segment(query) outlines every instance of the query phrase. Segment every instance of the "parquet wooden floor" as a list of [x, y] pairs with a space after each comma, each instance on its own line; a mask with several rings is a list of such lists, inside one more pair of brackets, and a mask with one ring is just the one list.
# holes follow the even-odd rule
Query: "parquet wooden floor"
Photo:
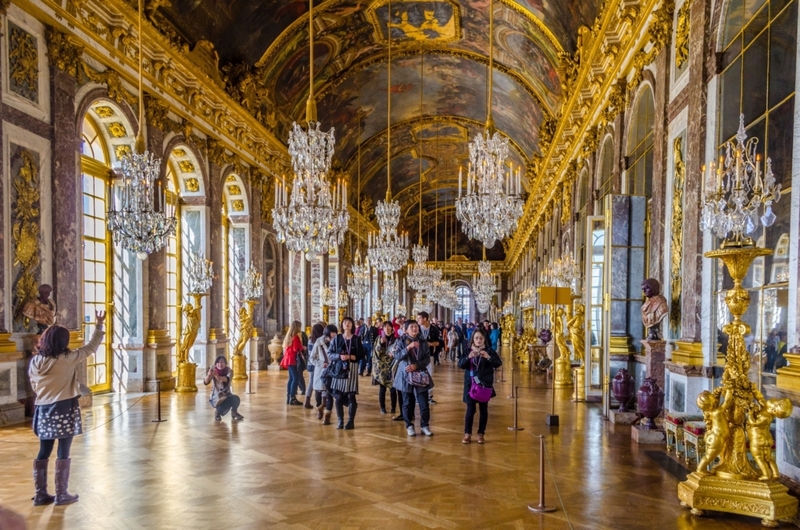
[[[285, 405], [286, 372], [269, 371], [256, 374], [256, 393], [248, 396], [238, 384], [245, 421], [215, 423], [205, 387], [196, 396], [165, 393], [162, 397], [164, 423], [150, 423], [156, 415], [156, 395], [95, 396], [93, 409], [84, 411], [85, 434], [74, 441], [71, 492], [80, 494], [80, 502], [66, 507], [32, 507], [31, 461], [39, 445], [28, 424], [0, 429], [1, 476], [0, 503], [26, 517], [29, 528], [79, 530], [210, 528], [241, 529], [454, 529], [461, 528], [634, 529], [721, 529], [760, 528], [759, 520], [722, 514], [696, 519], [680, 508], [676, 495], [677, 482], [642, 452], [655, 447], [632, 444], [629, 427], [617, 427], [602, 420], [598, 406], [571, 403], [568, 390], [556, 391], [556, 410], [562, 423], [558, 429], [544, 426], [544, 416], [549, 412], [551, 396], [542, 377], [524, 375], [520, 378], [519, 423], [526, 430], [512, 433], [513, 409], [508, 371], [491, 406], [486, 445], [462, 445], [464, 405], [461, 401], [463, 373], [450, 363], [436, 368], [436, 384], [431, 426], [435, 436], [408, 438], [403, 424], [379, 413], [376, 388], [362, 377], [355, 431], [345, 431], [319, 424], [314, 411]], [[554, 514], [532, 515], [526, 506], [538, 500], [538, 443], [533, 434], [544, 434], [554, 475], [547, 469], [547, 503], [559, 508]]]

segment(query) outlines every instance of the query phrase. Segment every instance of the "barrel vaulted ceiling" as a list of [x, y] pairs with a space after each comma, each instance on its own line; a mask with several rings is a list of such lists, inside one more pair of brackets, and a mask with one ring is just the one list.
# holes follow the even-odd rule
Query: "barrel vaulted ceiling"
[[[480, 260], [480, 245], [461, 236], [452, 244], [452, 220], [459, 166], [467, 164], [469, 139], [482, 130], [486, 117], [487, 76], [489, 47], [489, 0], [392, 0], [391, 159], [392, 193], [401, 203], [404, 227], [416, 241], [418, 230], [420, 165], [422, 170], [423, 240], [439, 231], [439, 258], [444, 257], [444, 248]], [[211, 41], [220, 57], [221, 82], [280, 138], [287, 140], [292, 121], [304, 121], [305, 103], [309, 91], [308, 0], [173, 0], [152, 16], [158, 26], [167, 24], [192, 46], [201, 41]], [[331, 0], [315, 2], [315, 90], [322, 129], [334, 127], [337, 140], [334, 165], [349, 175], [355, 191], [360, 165], [362, 203], [373, 204], [385, 197], [387, 167], [387, 40], [388, 0]], [[496, 129], [511, 140], [510, 163], [524, 170], [538, 150], [539, 127], [543, 119], [556, 116], [563, 96], [557, 68], [560, 52], [574, 52], [579, 26], [592, 24], [598, 9], [596, 0], [495, 0], [493, 111]], [[504, 250], [499, 244], [488, 252], [489, 259], [504, 259]], [[354, 190], [351, 199], [355, 207], [359, 197]], [[420, 82], [424, 90], [420, 109]]]

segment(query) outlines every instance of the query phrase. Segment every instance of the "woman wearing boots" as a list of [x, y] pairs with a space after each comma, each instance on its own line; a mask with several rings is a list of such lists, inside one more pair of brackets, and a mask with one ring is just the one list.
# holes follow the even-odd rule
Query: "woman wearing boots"
[[[35, 489], [34, 505], [52, 504], [61, 505], [77, 502], [79, 496], [68, 494], [70, 467], [70, 450], [73, 437], [82, 433], [82, 422], [79, 403], [80, 390], [76, 371], [80, 363], [95, 352], [104, 340], [105, 311], [96, 312], [95, 330], [88, 344], [73, 351], [68, 348], [70, 333], [65, 327], [54, 325], [46, 329], [41, 336], [37, 354], [33, 357], [29, 369], [30, 381], [36, 396], [33, 420], [33, 430], [40, 440], [39, 454], [33, 464]], [[59, 440], [55, 468], [55, 498], [47, 493], [47, 468], [56, 440]]]
[[214, 366], [210, 368], [204, 380], [204, 384], [207, 385], [213, 382], [212, 394], [209, 401], [211, 406], [215, 408], [215, 421], [219, 422], [228, 411], [232, 411], [232, 419], [238, 421], [244, 419], [238, 412], [238, 408], [240, 403], [240, 398], [236, 395], [232, 393], [231, 384], [233, 377], [233, 372], [227, 365], [227, 359], [223, 356], [217, 356]]
[[[484, 435], [488, 419], [488, 399], [497, 395], [493, 388], [494, 371], [502, 365], [502, 361], [498, 355], [489, 345], [489, 338], [486, 331], [477, 328], [472, 335], [470, 342], [470, 350], [468, 355], [459, 359], [458, 366], [465, 371], [463, 400], [467, 407], [465, 419], [464, 436], [462, 443], [467, 444], [471, 442], [473, 423], [476, 407], [480, 410], [479, 424], [477, 434], [477, 444], [485, 443]], [[480, 396], [480, 392], [475, 392], [471, 395], [473, 383], [483, 386], [485, 396]]]
[[394, 336], [394, 329], [392, 323], [387, 320], [383, 325], [383, 329], [380, 335], [376, 340], [373, 349], [373, 376], [376, 382], [380, 385], [379, 392], [379, 400], [380, 410], [382, 414], [386, 413], [386, 392], [389, 388], [391, 403], [391, 415], [395, 414], [397, 402], [397, 392], [393, 385], [393, 380], [392, 367], [394, 359], [394, 348], [396, 340]]
[[[311, 399], [314, 392], [313, 384], [315, 371], [315, 366], [311, 360], [310, 357], [313, 352], [316, 343], [319, 338], [323, 336], [326, 324], [323, 322], [317, 322], [312, 328], [311, 335], [308, 343], [307, 350], [308, 354], [307, 367], [309, 374], [309, 382], [306, 388], [304, 406], [304, 408], [309, 409], [315, 408], [311, 404]], [[316, 394], [316, 407], [319, 408], [321, 400], [320, 395]]]
[[280, 366], [288, 370], [289, 376], [287, 383], [287, 399], [286, 403], [290, 405], [303, 405], [295, 397], [298, 388], [299, 380], [299, 375], [297, 367], [297, 356], [304, 348], [300, 335], [301, 325], [300, 321], [293, 321], [283, 341], [284, 356], [281, 361]]
[[428, 437], [434, 435], [429, 427], [430, 416], [429, 399], [429, 391], [433, 386], [432, 378], [427, 386], [412, 386], [409, 381], [411, 372], [427, 372], [427, 367], [431, 360], [430, 346], [427, 341], [421, 338], [419, 324], [414, 320], [407, 320], [405, 324], [405, 331], [402, 337], [398, 339], [398, 344], [395, 349], [395, 357], [398, 363], [393, 385], [402, 396], [402, 413], [406, 424], [408, 436], [416, 436], [414, 425], [414, 410], [418, 402], [421, 418], [421, 432]]
[[335, 325], [329, 324], [324, 329], [321, 337], [318, 338], [314, 345], [309, 358], [309, 367], [314, 366], [312, 386], [314, 391], [317, 404], [317, 419], [323, 419], [323, 425], [329, 425], [331, 413], [333, 405], [333, 398], [324, 381], [325, 369], [328, 365], [328, 357], [327, 353], [331, 342], [338, 334], [338, 330]]
[[[347, 377], [331, 379], [331, 390], [335, 399], [338, 420], [337, 429], [353, 429], [357, 405], [356, 396], [358, 392], [358, 362], [365, 357], [365, 351], [359, 337], [355, 336], [355, 324], [352, 318], [348, 316], [342, 320], [342, 333], [331, 342], [328, 353], [329, 363], [339, 362], [344, 363], [343, 367], [347, 372]], [[344, 422], [344, 405], [349, 406], [349, 416], [346, 426]]]

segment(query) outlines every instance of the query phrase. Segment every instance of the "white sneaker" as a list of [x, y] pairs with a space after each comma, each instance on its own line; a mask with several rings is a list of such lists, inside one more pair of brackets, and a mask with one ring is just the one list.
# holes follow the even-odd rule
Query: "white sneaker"
[[434, 433], [430, 430], [430, 428], [426, 426], [421, 428], [422, 433], [427, 436], [433, 436]]
[[409, 426], [408, 428], [407, 426], [407, 432], [408, 436], [413, 437], [417, 435], [413, 426]]

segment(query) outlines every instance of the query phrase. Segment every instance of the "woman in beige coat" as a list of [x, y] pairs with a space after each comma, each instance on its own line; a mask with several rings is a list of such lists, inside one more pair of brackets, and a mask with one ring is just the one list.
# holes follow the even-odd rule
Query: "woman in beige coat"
[[[34, 506], [54, 503], [58, 505], [69, 504], [78, 501], [78, 495], [71, 495], [67, 492], [70, 472], [70, 450], [73, 437], [83, 432], [79, 401], [80, 391], [77, 373], [78, 365], [95, 352], [103, 341], [105, 312], [96, 312], [96, 327], [89, 343], [73, 351], [68, 348], [70, 338], [69, 331], [62, 326], [54, 325], [46, 329], [41, 336], [37, 354], [33, 357], [29, 369], [30, 381], [36, 396], [33, 420], [33, 429], [41, 441], [39, 453], [33, 464], [35, 489]], [[56, 496], [50, 496], [47, 491], [47, 471], [49, 459], [55, 444], [55, 440], [59, 440], [55, 472]]]

